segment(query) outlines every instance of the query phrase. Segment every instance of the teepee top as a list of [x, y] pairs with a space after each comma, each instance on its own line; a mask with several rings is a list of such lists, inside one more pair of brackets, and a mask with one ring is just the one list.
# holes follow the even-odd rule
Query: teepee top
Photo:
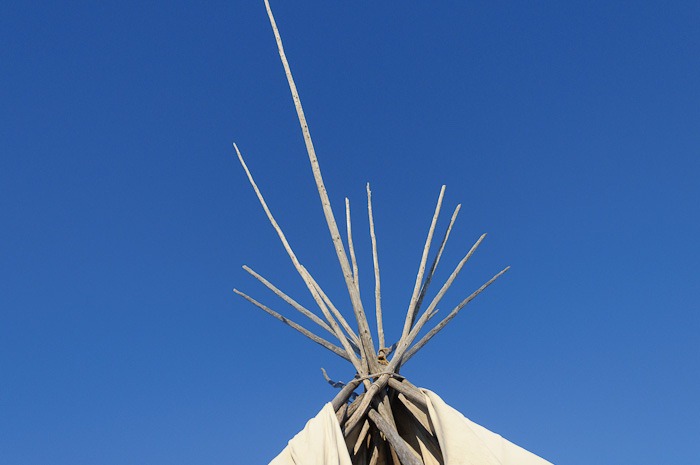
[[[426, 411], [429, 404], [424, 393], [398, 374], [401, 367], [440, 331], [473, 299], [509, 269], [505, 268], [464, 299], [419, 340], [418, 336], [436, 314], [437, 306], [464, 266], [487, 235], [482, 235], [466, 253], [434, 297], [426, 302], [427, 292], [460, 209], [458, 204], [429, 267], [428, 259], [433, 242], [436, 225], [441, 209], [445, 187], [441, 188], [423, 250], [400, 338], [392, 343], [385, 340], [382, 317], [380, 274], [370, 188], [367, 184], [367, 206], [374, 267], [375, 291], [376, 339], [372, 334], [361, 298], [358, 280], [358, 269], [352, 237], [349, 200], [345, 202], [347, 245], [346, 249], [328, 196], [300, 99], [269, 2], [265, 0], [265, 4], [298, 117], [323, 211], [348, 292], [356, 324], [355, 330], [309, 272], [300, 262], [275, 219], [243, 158], [238, 146], [233, 144], [239, 160], [269, 220], [321, 313], [322, 317], [301, 305], [273, 284], [247, 266], [242, 267], [279, 297], [332, 336], [338, 343], [333, 343], [278, 313], [239, 290], [233, 291], [256, 306], [352, 364], [356, 373], [354, 378], [345, 384], [337, 383], [342, 389], [331, 403], [354, 463], [365, 463], [359, 457], [364, 453], [367, 463], [383, 463], [393, 459], [395, 464], [419, 464], [428, 462], [406, 434], [406, 428], [397, 427], [396, 410]], [[429, 419], [422, 443], [432, 445], [435, 463], [443, 463], [441, 448]], [[362, 385], [364, 393], [352, 395]], [[383, 454], [383, 462], [377, 462]]]

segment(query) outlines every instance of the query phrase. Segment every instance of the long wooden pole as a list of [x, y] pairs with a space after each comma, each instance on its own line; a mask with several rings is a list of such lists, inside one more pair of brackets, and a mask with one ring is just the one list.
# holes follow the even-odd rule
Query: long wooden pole
[[332, 313], [337, 319], [341, 326], [346, 332], [353, 342], [359, 347], [361, 343], [358, 337], [349, 324], [337, 308], [326, 294], [322, 289], [316, 280], [309, 274], [310, 279], [322, 298]]
[[265, 1], [268, 17], [274, 33], [280, 58], [283, 65], [303, 135], [313, 174], [321, 201], [324, 214], [350, 297], [354, 313], [358, 323], [359, 334], [363, 350], [373, 370], [376, 363], [376, 353], [367, 321], [359, 294], [353, 284], [352, 272], [331, 206], [330, 201], [323, 180], [319, 164], [301, 102], [283, 46], [281, 37], [268, 0]]
[[364, 373], [362, 365], [355, 355], [353, 350], [337, 323], [330, 313], [319, 293], [313, 279], [306, 269], [301, 265], [286, 238], [282, 230], [272, 214], [262, 194], [254, 180], [235, 142], [233, 145], [242, 166], [270, 222], [277, 233], [295, 268], [300, 275], [326, 319], [335, 333], [337, 338], [341, 343], [353, 365], [359, 373]]
[[486, 236], [486, 234], [483, 234], [470, 249], [458, 264], [453, 271], [438, 293], [433, 299], [424, 313], [429, 314], [434, 310], [453, 283], [466, 263], [477, 249]]
[[[345, 432], [346, 436], [357, 426], [366, 412], [374, 398], [386, 385], [389, 379], [404, 362], [404, 355], [429, 319], [435, 314], [435, 312], [426, 310], [420, 317], [407, 336], [399, 341], [396, 351], [393, 357], [383, 373], [378, 377], [366, 391], [364, 396], [357, 409], [354, 413], [347, 421], [345, 425]], [[464, 306], [509, 269], [509, 266], [490, 280], [466, 299], [445, 318], [439, 325], [441, 330]]]
[[398, 433], [376, 410], [370, 408], [368, 415], [371, 420], [384, 435], [391, 446], [396, 452], [402, 465], [423, 465], [423, 461], [419, 457], [416, 452], [412, 450], [409, 446]]
[[345, 198], [346, 216], [346, 227], [347, 233], [348, 247], [350, 254], [352, 266], [353, 274], [354, 281], [357, 292], [359, 292], [359, 270], [355, 253], [354, 242], [353, 244], [352, 225], [350, 207], [350, 203], [348, 198]]
[[[421, 289], [418, 301], [416, 305], [416, 310], [420, 308], [438, 265], [455, 221], [461, 208], [461, 204], [458, 204], [454, 211], [449, 224], [435, 258], [428, 273], [424, 283]], [[413, 317], [415, 318], [415, 312]]]
[[278, 313], [244, 293], [234, 288], [234, 292], [247, 300], [251, 303], [264, 311], [280, 321], [296, 330], [313, 341], [350, 362], [350, 359], [345, 351], [324, 339], [320, 337], [298, 324]]
[[366, 186], [370, 235], [372, 247], [374, 273], [375, 279], [375, 308], [377, 328], [379, 343], [379, 347], [380, 351], [385, 348], [385, 339], [383, 325], [383, 320], [381, 302], [381, 293], [380, 272], [377, 248], [377, 242], [375, 232], [370, 185], [368, 182]]
[[431, 330], [404, 355], [402, 363], [405, 363], [426, 344], [441, 330], [472, 300], [495, 281], [509, 270], [511, 268], [507, 267], [494, 276], [473, 293], [465, 299], [451, 311], [449, 315], [446, 317]]
[[423, 283], [423, 277], [434, 231], [441, 207], [445, 189], [444, 184], [440, 191], [439, 197], [431, 223], [424, 247], [415, 283], [413, 292], [406, 315], [401, 338], [405, 338], [410, 332], [417, 310], [417, 304], [421, 287]]
[[[289, 296], [275, 286], [262, 276], [244, 264], [243, 269], [254, 277], [279, 297], [298, 311], [306, 316], [318, 325], [334, 336], [336, 335], [332, 328], [325, 322], [315, 314], [301, 305]], [[355, 338], [348, 341], [358, 355], [359, 353], [359, 341], [354, 333], [350, 336]], [[314, 284], [324, 300], [325, 300], [328, 305], [330, 302], [314, 280]]]
[[335, 335], [331, 327], [315, 314], [301, 305], [275, 286], [262, 276], [246, 265], [245, 264], [242, 268], [263, 284], [275, 294], [291, 306], [301, 313], [306, 316], [322, 328], [334, 336]]

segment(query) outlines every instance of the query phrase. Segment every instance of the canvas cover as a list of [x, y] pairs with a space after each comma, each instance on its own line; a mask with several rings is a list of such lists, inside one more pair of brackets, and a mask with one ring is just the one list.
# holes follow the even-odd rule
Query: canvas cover
[[[416, 428], [416, 421], [421, 422], [433, 432], [438, 439], [444, 465], [552, 465], [551, 463], [506, 440], [502, 437], [471, 421], [446, 404], [437, 394], [424, 389], [429, 414], [420, 419], [420, 412], [410, 411], [415, 415], [410, 422], [407, 415], [401, 420], [401, 414], [397, 412], [397, 424], [401, 422], [402, 436], [406, 436], [406, 428]], [[272, 461], [270, 465], [351, 465], [352, 461], [341, 430], [332, 406], [328, 402], [317, 416], [308, 421], [303, 430], [290, 440], [287, 447]], [[440, 463], [428, 446], [420, 440], [420, 433], [407, 442], [418, 451], [427, 465]]]
[[328, 402], [316, 417], [309, 420], [302, 431], [292, 438], [285, 449], [269, 464], [271, 465], [352, 465], [345, 441], [333, 408]]

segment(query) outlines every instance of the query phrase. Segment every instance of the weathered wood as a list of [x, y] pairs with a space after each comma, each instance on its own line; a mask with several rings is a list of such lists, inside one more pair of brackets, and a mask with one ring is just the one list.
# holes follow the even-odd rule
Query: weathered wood
[[398, 397], [400, 402], [394, 402], [394, 408], [397, 424], [397, 430], [403, 439], [404, 438], [411, 448], [418, 453], [426, 464], [436, 465], [444, 463], [440, 446], [438, 441], [434, 433], [434, 429], [427, 413], [427, 408], [425, 411], [412, 403], [402, 394]]
[[423, 301], [431, 282], [438, 264], [440, 260], [448, 239], [457, 216], [461, 208], [461, 204], [458, 204], [454, 211], [449, 224], [434, 260], [431, 266], [424, 283], [421, 288], [420, 294], [414, 312], [413, 319], [421, 307]]
[[412, 402], [403, 394], [399, 394], [397, 397], [398, 401], [397, 403], [402, 405], [395, 407], [398, 413], [402, 408], [406, 408], [416, 420], [420, 422], [427, 431], [434, 435], [435, 433], [434, 426], [430, 420], [429, 415], [429, 410], [426, 405], [425, 407], [419, 405]]
[[495, 281], [497, 279], [510, 269], [510, 266], [508, 266], [493, 277], [453, 309], [447, 317], [446, 317], [431, 330], [405, 354], [403, 364], [407, 361], [426, 344], [441, 330], [472, 300]]
[[[381, 400], [378, 400], [376, 396], [373, 401], [373, 406], [378, 412], [388, 423], [390, 427], [396, 430], [397, 428], [396, 421], [392, 409], [389, 398], [387, 395], [387, 390], [382, 390], [379, 395]], [[394, 462], [399, 463], [399, 459], [397, 454], [393, 448], [389, 448], [392, 458]]]
[[388, 383], [389, 387], [402, 394], [408, 398], [412, 402], [425, 408], [427, 406], [424, 394], [419, 390], [405, 380], [398, 380], [394, 378], [389, 378]]
[[[352, 233], [352, 225], [349, 199], [345, 197], [346, 215], [346, 222], [347, 232], [348, 248], [350, 253], [353, 273], [353, 282], [357, 293], [360, 294], [359, 279], [359, 270], [357, 264]], [[370, 367], [374, 365], [370, 363], [370, 362], [365, 351], [361, 359], [363, 373], [369, 373]], [[369, 387], [369, 381], [365, 380], [364, 384]], [[360, 322], [358, 320], [358, 327], [360, 326]], [[363, 354], [362, 350], [360, 354]]]
[[424, 247], [415, 283], [413, 292], [406, 315], [401, 338], [405, 338], [409, 333], [414, 320], [415, 310], [423, 280], [423, 276], [425, 271], [426, 263], [432, 241], [432, 239], [442, 203], [445, 190], [445, 186], [443, 185], [440, 191], [439, 197], [431, 223]]
[[354, 446], [353, 452], [356, 456], [360, 449], [367, 438], [367, 434], [369, 433], [370, 427], [370, 422], [366, 420], [363, 424], [357, 439]]
[[390, 403], [386, 390], [383, 390], [380, 395], [379, 401], [375, 396], [374, 403], [374, 407], [380, 414], [389, 424], [392, 428], [396, 429], [396, 423]]
[[327, 295], [322, 289], [315, 279], [310, 275], [309, 276], [311, 281], [314, 286], [325, 303], [346, 333], [350, 338], [353, 343], [359, 348], [361, 343], [357, 335], [340, 312]]
[[389, 455], [391, 459], [391, 463], [395, 465], [401, 465], [401, 462], [398, 456], [396, 451], [386, 442], [385, 443], [385, 450], [389, 450]]
[[385, 368], [382, 373], [372, 384], [366, 391], [364, 397], [358, 406], [356, 410], [347, 421], [345, 427], [346, 435], [355, 428], [366, 413], [373, 399], [386, 385], [389, 379], [401, 365], [404, 355], [422, 329], [425, 324], [435, 313], [434, 311], [426, 311], [421, 316], [407, 336], [398, 342], [396, 352], [390, 362]]
[[398, 457], [393, 449], [389, 447], [378, 428], [374, 427], [371, 431], [372, 436], [371, 436], [373, 448], [369, 464], [372, 465], [400, 465]]
[[366, 388], [366, 392], [362, 396], [357, 398], [355, 402], [359, 402], [357, 408], [353, 413], [349, 413], [350, 417], [347, 421], [345, 427], [345, 435], [350, 434], [357, 426], [362, 418], [366, 413], [375, 396], [384, 389], [388, 381], [394, 374], [401, 360], [404, 353], [413, 341], [422, 326], [428, 318], [425, 318], [417, 323], [415, 328], [405, 339], [401, 339], [397, 345], [396, 353], [382, 373], [370, 386]]
[[345, 424], [345, 435], [348, 436], [358, 425], [366, 413], [374, 396], [385, 386], [391, 374], [386, 374], [381, 376], [376, 380], [375, 380], [367, 391], [361, 396], [363, 398], [358, 397], [354, 403], [357, 403], [357, 407], [354, 408], [352, 414], [349, 410], [348, 414], [350, 415]]
[[245, 264], [242, 268], [254, 277], [279, 297], [298, 311], [309, 318], [315, 323], [332, 335], [335, 336], [334, 332], [329, 325], [315, 314], [301, 305], [271, 283], [266, 279], [246, 265]]
[[374, 223], [370, 185], [368, 182], [366, 186], [367, 196], [368, 212], [370, 235], [372, 247], [374, 273], [375, 279], [375, 308], [377, 328], [379, 346], [379, 350], [385, 348], [385, 339], [383, 327], [383, 322], [381, 302], [381, 293], [380, 272]]
[[472, 255], [486, 236], [484, 233], [472, 247], [464, 258], [460, 262], [446, 282], [426, 310], [422, 314], [410, 332], [408, 336], [404, 337], [400, 340], [400, 349], [391, 361], [396, 361], [396, 368], [400, 367], [407, 359], [402, 359], [403, 356], [429, 319], [433, 317], [436, 312], [436, 306], [452, 284], [464, 265]]
[[372, 431], [372, 445], [370, 457], [369, 461], [369, 465], [378, 465], [380, 457], [382, 453], [382, 447], [383, 441], [379, 432], [377, 428]]
[[247, 300], [256, 306], [285, 324], [291, 327], [313, 341], [343, 358], [350, 361], [345, 351], [326, 340], [320, 337], [298, 324], [290, 320], [261, 303], [244, 293], [234, 289], [234, 292]]
[[348, 382], [341, 390], [331, 402], [333, 409], [337, 411], [341, 406], [346, 404], [353, 391], [361, 384], [361, 380], [356, 378]]
[[254, 180], [251, 173], [248, 168], [237, 145], [233, 144], [239, 160], [255, 192], [257, 197], [271, 224], [277, 233], [295, 268], [306, 285], [312, 296], [324, 315], [346, 352], [349, 359], [358, 372], [362, 372], [362, 365], [355, 355], [353, 350], [338, 325], [330, 314], [318, 292], [313, 279], [310, 274], [300, 263], [285, 236], [282, 230], [272, 214], [262, 194]]
[[396, 452], [402, 465], [423, 465], [423, 462], [420, 458], [403, 439], [393, 427], [374, 409], [369, 409], [368, 416], [381, 432], [383, 433], [390, 445]]
[[342, 404], [341, 404], [340, 408], [336, 409], [336, 416], [339, 424], [342, 424], [345, 420], [347, 416], [348, 403], [344, 403]]
[[400, 340], [397, 344], [396, 352], [394, 356], [382, 373], [366, 390], [366, 392], [355, 401], [358, 405], [353, 413], [348, 413], [350, 416], [345, 425], [345, 435], [350, 434], [357, 426], [362, 418], [366, 413], [375, 396], [387, 385], [388, 381], [394, 374], [402, 359], [404, 353], [413, 341], [428, 318], [426, 317], [427, 313], [425, 313], [408, 336]]
[[[379, 346], [375, 348], [362, 301], [359, 283], [359, 269], [353, 241], [349, 199], [345, 198], [347, 238], [347, 252], [337, 224], [323, 178], [302, 105], [269, 2], [265, 0], [266, 8], [299, 122], [324, 215], [357, 322], [357, 334], [304, 266], [300, 263], [258, 189], [236, 145], [234, 147], [261, 204], [289, 256], [327, 321], [323, 320], [248, 268], [244, 268], [286, 302], [327, 331], [337, 337], [343, 347], [338, 347], [272, 310], [239, 291], [234, 291], [271, 315], [328, 349], [351, 362], [359, 375], [343, 387], [331, 403], [347, 438], [357, 438], [348, 442], [354, 461], [378, 463], [381, 457], [395, 465], [423, 465], [417, 451], [402, 438], [389, 400], [399, 398], [403, 410], [412, 414], [411, 408], [427, 409], [426, 399], [422, 392], [406, 381], [400, 381], [394, 378], [400, 367], [450, 321], [462, 308], [508, 269], [502, 271], [461, 303], [443, 320], [415, 345], [412, 345], [428, 321], [436, 315], [438, 304], [484, 236], [480, 238], [460, 263], [425, 311], [418, 316], [461, 205], [455, 209], [436, 256], [426, 275], [426, 266], [445, 191], [442, 185], [426, 240], [400, 338], [390, 349], [386, 349], [382, 317], [380, 275], [370, 189], [367, 183], [368, 211], [375, 277], [375, 303]], [[425, 429], [416, 433], [418, 447], [422, 454], [427, 444], [434, 448], [436, 440], [415, 414], [412, 419]], [[347, 400], [362, 382], [366, 392], [349, 404]], [[394, 357], [388, 359], [395, 347]], [[391, 448], [383, 439], [383, 434]], [[378, 348], [381, 360], [377, 356]]]
[[351, 261], [355, 286], [359, 293], [359, 271], [356, 258], [352, 235], [352, 226], [350, 208], [350, 203], [348, 198], [345, 198], [346, 216], [346, 227], [347, 233], [348, 247], [350, 254]]
[[351, 459], [353, 465], [367, 465], [368, 446], [366, 440], [362, 443], [358, 444], [357, 450], [354, 453]]
[[352, 416], [356, 411], [359, 407], [363, 400], [365, 395], [365, 393], [360, 393], [355, 400], [350, 403], [348, 407], [348, 411], [347, 415]]
[[[359, 435], [361, 429], [357, 427], [353, 433], [345, 437], [345, 441], [347, 448], [348, 452], [352, 457], [354, 453], [354, 448], [357, 442]], [[341, 431], [343, 426], [341, 421]], [[347, 409], [349, 410], [350, 405]]]
[[321, 201], [324, 214], [350, 297], [354, 313], [358, 323], [359, 336], [361, 341], [361, 348], [365, 354], [365, 358], [369, 361], [370, 369], [374, 370], [376, 363], [376, 353], [360, 296], [353, 284], [352, 272], [331, 206], [329, 198], [323, 180], [319, 164], [299, 95], [284, 50], [281, 38], [268, 0], [265, 1], [266, 8], [276, 41], [280, 58], [282, 62], [299, 121], [317, 188]]
[[[407, 349], [423, 327], [427, 322], [433, 316], [437, 306], [460, 272], [463, 267], [479, 246], [486, 236], [484, 233], [470, 249], [463, 259], [458, 264], [455, 269], [440, 290], [426, 310], [423, 313], [410, 332], [409, 336], [401, 338], [401, 344]], [[403, 360], [398, 360], [397, 367], [406, 361], [405, 356]]]
[[426, 310], [426, 312], [431, 312], [439, 303], [460, 273], [466, 263], [471, 257], [485, 238], [487, 234], [482, 234], [479, 238], [473, 245], [467, 253], [457, 265], [440, 290], [434, 298]]

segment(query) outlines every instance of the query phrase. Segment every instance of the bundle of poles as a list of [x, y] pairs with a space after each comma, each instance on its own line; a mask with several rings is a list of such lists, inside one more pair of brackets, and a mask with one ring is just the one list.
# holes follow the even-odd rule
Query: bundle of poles
[[[374, 341], [360, 295], [358, 267], [353, 243], [349, 199], [345, 199], [346, 230], [348, 247], [346, 251], [329, 199], [302, 106], [269, 1], [265, 0], [265, 4], [298, 117], [323, 211], [348, 292], [357, 327], [356, 332], [309, 272], [300, 262], [274, 217], [244, 160], [237, 144], [233, 144], [238, 158], [261, 205], [295, 267], [319, 309], [322, 317], [303, 306], [248, 266], [242, 267], [281, 299], [333, 337], [338, 345], [291, 320], [241, 291], [234, 289], [235, 293], [318, 344], [351, 363], [356, 373], [353, 379], [346, 383], [334, 383], [343, 387], [332, 403], [343, 431], [353, 454], [370, 454], [368, 463], [376, 463], [388, 442], [389, 452], [395, 464], [422, 464], [420, 457], [399, 433], [393, 412], [397, 407], [397, 400], [417, 418], [427, 415], [426, 403], [422, 392], [399, 375], [400, 368], [422, 348], [456, 316], [465, 306], [510, 268], [504, 268], [458, 304], [440, 321], [418, 340], [418, 336], [436, 314], [438, 305], [467, 262], [485, 238], [485, 234], [478, 238], [454, 269], [443, 285], [427, 306], [423, 304], [461, 205], [456, 206], [430, 267], [427, 263], [446, 188], [441, 188], [424, 247], [400, 338], [392, 344], [386, 344], [382, 318], [380, 273], [370, 188], [367, 184], [367, 209], [374, 267], [377, 345]], [[425, 434], [425, 443], [440, 448], [427, 427]], [[361, 387], [365, 390], [348, 403], [354, 392]]]

